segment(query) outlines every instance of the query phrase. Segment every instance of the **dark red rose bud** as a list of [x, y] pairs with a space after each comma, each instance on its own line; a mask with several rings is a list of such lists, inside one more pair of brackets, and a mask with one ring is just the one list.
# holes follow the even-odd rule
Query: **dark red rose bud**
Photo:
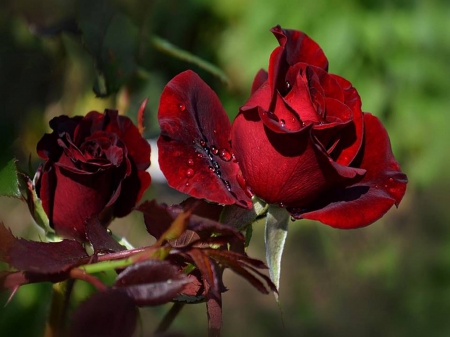
[[294, 217], [314, 219], [335, 227], [344, 228], [353, 228], [365, 226], [380, 218], [394, 204], [399, 204], [405, 192], [407, 181], [392, 153], [388, 135], [377, 118], [361, 111], [361, 100], [355, 88], [345, 79], [328, 73], [328, 62], [321, 48], [302, 32], [282, 29], [279, 25], [271, 30], [281, 44], [271, 54], [268, 74], [259, 71], [254, 81], [250, 98], [241, 108], [232, 126], [231, 137], [234, 152], [246, 183], [253, 193], [267, 202], [285, 207]]
[[137, 128], [128, 117], [120, 116], [116, 110], [105, 110], [104, 115], [93, 110], [84, 117], [59, 116], [51, 120], [50, 125], [53, 130], [52, 134], [45, 134], [38, 143], [37, 150], [40, 157], [45, 160], [41, 173], [36, 184], [37, 192], [42, 201], [43, 207], [49, 218], [50, 224], [60, 236], [86, 241], [86, 220], [92, 216], [98, 216], [103, 225], [107, 226], [113, 217], [122, 217], [128, 214], [136, 204], [150, 184], [151, 179], [146, 170], [150, 164], [150, 147], [147, 141], [142, 137]]

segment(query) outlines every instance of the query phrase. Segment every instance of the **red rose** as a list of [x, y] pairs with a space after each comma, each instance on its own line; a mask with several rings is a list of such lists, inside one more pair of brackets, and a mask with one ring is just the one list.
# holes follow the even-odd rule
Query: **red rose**
[[45, 161], [36, 185], [37, 192], [42, 201], [43, 207], [49, 218], [50, 224], [60, 236], [86, 241], [86, 219], [94, 215], [98, 217], [106, 227], [113, 217], [123, 217], [129, 213], [141, 197], [146, 188], [150, 185], [150, 176], [145, 170], [150, 166], [150, 145], [140, 134], [137, 128], [128, 117], [120, 116], [116, 110], [106, 110], [104, 114], [94, 111], [90, 112], [84, 117], [79, 116], [71, 118], [64, 116], [56, 117], [49, 122], [53, 130], [52, 134], [45, 134], [37, 145], [37, 152]]
[[242, 107], [232, 126], [231, 137], [233, 151], [248, 186], [254, 194], [267, 202], [285, 207], [296, 219], [305, 218], [318, 220], [333, 227], [350, 228], [365, 226], [380, 218], [394, 204], [398, 205], [404, 195], [407, 181], [392, 153], [388, 136], [380, 121], [372, 115], [361, 111], [361, 100], [355, 88], [346, 80], [336, 75], [328, 73], [328, 61], [320, 47], [303, 32], [291, 30], [285, 30], [278, 26], [271, 30], [281, 44], [271, 54], [268, 74], [260, 70], [254, 81], [251, 97]]

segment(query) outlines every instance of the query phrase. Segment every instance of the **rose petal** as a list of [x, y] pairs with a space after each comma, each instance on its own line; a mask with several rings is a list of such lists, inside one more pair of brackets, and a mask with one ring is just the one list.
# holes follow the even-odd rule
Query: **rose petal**
[[216, 94], [193, 71], [187, 71], [178, 75], [168, 83], [162, 94], [158, 113], [158, 117], [161, 129], [161, 135], [158, 140], [159, 156], [160, 167], [167, 179], [170, 186], [182, 192], [197, 198], [201, 198], [223, 204], [237, 204], [250, 208], [252, 204], [249, 198], [238, 184], [236, 177], [239, 167], [232, 157], [231, 149], [228, 139], [230, 123], [226, 114]]
[[284, 56], [288, 64], [292, 66], [298, 62], [302, 62], [319, 67], [327, 71], [328, 67], [328, 60], [318, 44], [303, 32], [296, 30], [283, 29], [278, 25], [270, 30], [275, 36], [284, 50]]
[[359, 152], [362, 144], [364, 132], [364, 125], [363, 114], [361, 110], [361, 99], [356, 89], [351, 84], [351, 83], [343, 78], [336, 75], [329, 75], [342, 87], [344, 94], [344, 102], [353, 112], [353, 120], [352, 131], [342, 134], [338, 145], [331, 155], [335, 158], [337, 162], [343, 165], [349, 165], [354, 159]]
[[251, 94], [252, 94], [268, 79], [268, 74], [266, 70], [260, 69], [256, 75], [253, 82], [251, 90]]
[[352, 179], [365, 172], [354, 168], [343, 167], [332, 161], [324, 148], [318, 145], [311, 134], [311, 125], [296, 133], [274, 133], [262, 123], [256, 110], [251, 110], [237, 115], [231, 131], [231, 137], [236, 157], [239, 163], [247, 184], [253, 193], [267, 202], [276, 204], [280, 203], [286, 206], [305, 205], [312, 201], [321, 191], [347, 179]]
[[394, 204], [398, 206], [406, 190], [407, 178], [405, 174], [401, 172], [399, 165], [393, 156], [388, 135], [385, 129], [379, 120], [371, 114], [364, 114], [365, 134], [361, 162], [358, 166], [367, 170], [366, 174], [360, 181], [345, 188], [338, 188], [325, 193], [314, 203], [302, 210], [298, 209], [288, 209], [295, 218], [317, 220], [333, 227], [348, 229], [366, 226], [381, 218]]

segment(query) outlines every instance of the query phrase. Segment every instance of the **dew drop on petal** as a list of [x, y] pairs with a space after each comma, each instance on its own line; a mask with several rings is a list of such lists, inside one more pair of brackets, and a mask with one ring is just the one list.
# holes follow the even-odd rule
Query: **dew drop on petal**
[[209, 170], [214, 172], [215, 170], [215, 168], [211, 166], [208, 167]]
[[231, 184], [228, 182], [230, 181], [224, 180], [223, 181], [228, 191], [231, 191]]
[[291, 86], [290, 82], [286, 81], [286, 89], [289, 90]]
[[206, 147], [206, 142], [204, 140], [200, 140], [200, 144], [203, 148]]
[[285, 206], [283, 202], [281, 202], [280, 204], [279, 202], [279, 207], [282, 208], [286, 207]]
[[213, 133], [216, 134], [217, 132], [216, 128], [215, 130], [214, 128]]
[[190, 185], [189, 181], [188, 183], [187, 181], [185, 184], [186, 187], [189, 187]]
[[217, 155], [219, 151], [213, 144], [210, 149], [213, 154], [216, 155]]
[[194, 164], [194, 160], [191, 158], [189, 158], [187, 162], [189, 166], [193, 166]]
[[197, 153], [197, 157], [199, 158], [203, 158], [203, 155], [201, 153]]
[[186, 106], [183, 104], [179, 104], [178, 107], [181, 112], [182, 110], [182, 112], [186, 110]]
[[389, 178], [389, 181], [392, 182], [393, 182], [393, 178]]
[[285, 123], [286, 124], [284, 119], [280, 119], [280, 121], [279, 122], [282, 127], [285, 127]]
[[221, 150], [220, 148], [219, 154], [220, 158], [225, 161], [230, 161], [232, 159], [232, 155], [227, 149], [223, 148]]
[[195, 172], [194, 171], [193, 169], [189, 168], [186, 172], [186, 177], [190, 178], [191, 177], [193, 176]]

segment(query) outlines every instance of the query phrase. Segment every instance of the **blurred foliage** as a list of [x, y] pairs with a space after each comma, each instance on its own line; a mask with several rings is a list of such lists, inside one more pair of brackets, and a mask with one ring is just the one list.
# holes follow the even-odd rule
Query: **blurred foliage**
[[[97, 43], [83, 40], [73, 23], [77, 15], [77, 0], [5, 0], [0, 3], [0, 143], [0, 170], [16, 155], [22, 167], [27, 167], [30, 154], [33, 168], [37, 166], [36, 143], [48, 127], [50, 118], [62, 114], [75, 115], [115, 107], [135, 120], [139, 104], [149, 96], [146, 124], [146, 136], [154, 138], [158, 133], [156, 115], [159, 97], [166, 82], [178, 73], [191, 67], [218, 93], [231, 118], [248, 97], [253, 77], [260, 68], [267, 69], [269, 56], [277, 43], [269, 30], [274, 25], [303, 30], [321, 45], [329, 59], [330, 71], [349, 79], [358, 90], [362, 98], [364, 111], [370, 111], [381, 118], [390, 135], [394, 151], [410, 181], [407, 194], [399, 209], [368, 228], [352, 231], [338, 231], [317, 223], [301, 221], [291, 224], [283, 262], [280, 299], [285, 325], [283, 329], [278, 308], [272, 296], [261, 296], [239, 279], [226, 273], [226, 285], [231, 289], [224, 297], [224, 336], [409, 336], [448, 336], [450, 332], [450, 216], [447, 203], [450, 190], [450, 152], [447, 148], [450, 136], [446, 128], [450, 121], [450, 65], [450, 4], [445, 0], [345, 0], [341, 1], [251, 0], [126, 0], [109, 1], [130, 26], [137, 27], [138, 42], [128, 41], [135, 54], [132, 70], [114, 89], [120, 89], [107, 98], [99, 99], [91, 89], [99, 74], [99, 54], [91, 52]], [[42, 334], [50, 287], [46, 285], [30, 285], [22, 288], [6, 308], [0, 308], [0, 335], [38, 336]], [[156, 35], [224, 70], [230, 79], [231, 86], [226, 87], [214, 76], [198, 66], [161, 53], [148, 41], [151, 35]], [[204, 335], [206, 320], [203, 306], [198, 305], [184, 310], [174, 326], [175, 330], [184, 331], [189, 335]], [[28, 234], [25, 207], [13, 207], [11, 200], [1, 197], [0, 216], [17, 236]], [[251, 256], [263, 258], [262, 226], [255, 226], [250, 251]], [[142, 309], [143, 326], [151, 331], [151, 324], [162, 317], [161, 309]], [[129, 221], [122, 220], [114, 226], [139, 242], [139, 231], [133, 227], [136, 217]], [[161, 198], [164, 188], [155, 184], [149, 194]], [[80, 287], [76, 292], [77, 303], [87, 291]], [[0, 307], [5, 303], [9, 295], [2, 293]], [[113, 37], [107, 42], [114, 45], [122, 39]]]

